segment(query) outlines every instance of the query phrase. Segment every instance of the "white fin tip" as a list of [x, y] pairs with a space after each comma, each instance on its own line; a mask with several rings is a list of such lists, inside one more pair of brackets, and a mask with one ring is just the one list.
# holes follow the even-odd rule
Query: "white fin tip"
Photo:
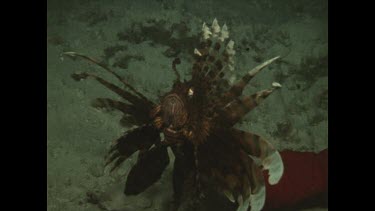
[[283, 86], [281, 84], [277, 82], [273, 82], [272, 85], [272, 87], [276, 88], [280, 88]]

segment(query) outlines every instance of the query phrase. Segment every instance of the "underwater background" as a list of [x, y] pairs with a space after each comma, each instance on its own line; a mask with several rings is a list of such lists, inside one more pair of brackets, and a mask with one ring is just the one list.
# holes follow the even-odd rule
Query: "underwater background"
[[116, 82], [112, 77], [99, 68], [84, 61], [74, 61], [60, 55], [65, 51], [74, 51], [102, 60], [124, 77], [138, 90], [156, 102], [158, 97], [169, 90], [175, 78], [171, 65], [174, 58], [179, 56], [181, 63], [177, 68], [183, 77], [188, 78], [192, 62], [192, 53], [198, 42], [198, 36], [203, 22], [210, 24], [216, 17], [220, 25], [226, 23], [230, 32], [230, 37], [235, 43], [235, 73], [239, 76], [264, 61], [279, 55], [283, 57], [282, 61], [269, 66], [252, 80], [245, 90], [246, 95], [269, 87], [274, 80], [284, 85], [259, 106], [245, 117], [236, 127], [259, 134], [267, 139], [279, 150], [290, 149], [296, 151], [319, 152], [328, 147], [328, 3], [324, 0], [115, 0], [100, 1], [96, 0], [64, 1], [48, 0], [47, 11], [47, 161], [47, 205], [49, 211], [102, 210], [95, 200], [94, 193], [109, 192], [107, 197], [112, 199], [113, 210], [169, 210], [172, 199], [172, 161], [157, 183], [138, 196], [126, 196], [122, 194], [125, 182], [126, 174], [136, 160], [135, 154], [116, 172], [110, 175], [104, 173], [104, 157], [111, 143], [128, 129], [118, 124], [122, 116], [119, 112], [107, 112], [90, 107], [91, 101], [98, 97], [120, 98], [93, 80], [75, 82], [70, 75], [75, 72], [86, 71], [93, 72], [111, 81]]

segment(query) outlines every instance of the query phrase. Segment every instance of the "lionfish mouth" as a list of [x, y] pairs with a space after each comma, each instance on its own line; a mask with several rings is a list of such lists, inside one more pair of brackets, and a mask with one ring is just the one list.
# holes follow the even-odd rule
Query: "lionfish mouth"
[[176, 130], [169, 128], [165, 128], [163, 131], [164, 136], [165, 134], [165, 140], [163, 140], [167, 143], [178, 143], [182, 141], [181, 137], [183, 136], [183, 132], [182, 129], [178, 130]]

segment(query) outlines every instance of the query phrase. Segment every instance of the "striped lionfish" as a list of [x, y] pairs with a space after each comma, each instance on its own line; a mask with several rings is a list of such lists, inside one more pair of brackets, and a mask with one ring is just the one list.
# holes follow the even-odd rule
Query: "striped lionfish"
[[237, 81], [230, 82], [234, 67], [234, 41], [228, 40], [229, 36], [228, 27], [224, 24], [221, 28], [215, 18], [211, 26], [203, 25], [201, 33], [200, 43], [194, 51], [194, 63], [191, 70], [191, 79], [182, 81], [176, 66], [181, 61], [177, 58], [173, 61], [172, 68], [176, 77], [171, 90], [160, 98], [160, 102], [153, 102], [139, 92], [125, 80], [105, 65], [87, 56], [73, 52], [64, 52], [71, 57], [79, 57], [90, 61], [100, 66], [113, 75], [126, 86], [125, 90], [98, 76], [87, 72], [73, 74], [72, 77], [76, 80], [92, 78], [123, 98], [126, 102], [105, 98], [99, 98], [94, 101], [95, 107], [119, 110], [124, 114], [123, 120], [135, 125], [135, 129], [130, 130], [115, 141], [106, 157], [106, 165], [112, 171], [117, 168], [135, 152], [139, 152], [136, 163], [131, 169], [127, 176], [124, 195], [133, 195], [141, 193], [161, 178], [163, 172], [170, 162], [168, 148], [172, 150], [175, 157], [173, 171], [174, 206], [176, 211], [184, 197], [191, 196], [199, 201], [209, 189], [226, 197], [234, 204], [237, 210], [261, 210], [264, 205], [266, 196], [264, 170], [268, 170], [269, 175], [268, 181], [271, 185], [278, 183], [283, 173], [283, 163], [279, 153], [268, 141], [256, 134], [237, 129], [233, 126], [275, 90], [282, 86], [274, 81], [271, 87], [248, 96], [242, 96], [245, 87], [253, 77], [279, 57], [272, 58], [252, 69]]

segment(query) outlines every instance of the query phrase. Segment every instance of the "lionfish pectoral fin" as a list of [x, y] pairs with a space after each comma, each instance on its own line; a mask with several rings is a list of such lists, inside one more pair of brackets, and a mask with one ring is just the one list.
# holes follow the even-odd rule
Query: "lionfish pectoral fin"
[[163, 145], [158, 145], [142, 153], [142, 156], [140, 156], [136, 164], [133, 166], [128, 175], [124, 192], [127, 195], [135, 195], [140, 193], [144, 191], [153, 184], [160, 179], [162, 174], [168, 165], [169, 163], [169, 157], [167, 147]]
[[248, 199], [249, 199], [249, 204], [251, 208], [250, 210], [253, 211], [258, 211], [262, 210], [265, 204], [266, 198], [266, 190], [265, 186], [264, 177], [261, 167], [249, 157], [247, 157], [248, 160], [250, 173], [248, 173], [249, 176], [252, 189], [251, 188], [251, 193]]
[[144, 105], [136, 106], [132, 104], [128, 104], [123, 102], [107, 98], [98, 98], [93, 101], [91, 105], [96, 108], [101, 109], [110, 110], [108, 111], [116, 110], [121, 111], [124, 115], [120, 122], [122, 126], [138, 125], [142, 125], [151, 122], [150, 109]]
[[266, 67], [268, 66], [275, 61], [281, 57], [279, 56], [273, 58], [268, 60], [257, 66], [251, 70], [239, 80], [239, 81], [232, 85], [232, 86], [229, 91], [224, 94], [229, 98], [233, 98], [237, 97], [241, 95], [243, 90], [245, 87], [250, 81], [253, 78], [262, 70]]
[[[242, 149], [238, 154], [241, 160], [241, 164], [246, 174], [241, 175], [243, 176], [237, 175], [236, 177], [238, 181], [242, 181], [240, 188], [239, 186], [222, 191], [229, 200], [234, 203], [235, 202], [238, 204], [237, 211], [248, 211], [250, 206], [250, 211], [261, 211], [265, 204], [266, 193], [264, 180], [263, 173], [261, 167], [254, 162]], [[226, 183], [226, 187], [232, 183], [228, 182], [230, 183]]]
[[99, 66], [105, 70], [109, 73], [114, 76], [127, 87], [131, 90], [143, 100], [148, 103], [153, 103], [147, 99], [143, 94], [139, 92], [125, 80], [120, 77], [122, 76], [119, 75], [104, 64], [88, 56], [75, 52], [63, 52], [62, 55], [64, 55], [69, 56], [69, 57], [74, 59], [77, 58], [81, 58], [86, 60], [94, 64]]
[[284, 166], [279, 152], [277, 151], [276, 151], [270, 155], [266, 158], [264, 160], [262, 163], [264, 169], [267, 170], [268, 170], [268, 174], [269, 176], [268, 181], [270, 185], [274, 185], [278, 183], [282, 176], [284, 172]]
[[239, 205], [236, 211], [248, 211], [248, 209], [250, 205], [251, 201], [250, 202], [250, 197], [246, 198], [244, 201], [242, 198], [242, 203], [239, 203]]
[[91, 73], [84, 72], [82, 73], [76, 73], [72, 74], [72, 78], [77, 81], [79, 81], [87, 78], [90, 77], [94, 79], [107, 88], [120, 96], [124, 99], [136, 105], [142, 104], [146, 102], [142, 100], [136, 96], [131, 93], [124, 90], [110, 82], [109, 82], [101, 77]]
[[235, 199], [233, 193], [232, 192], [228, 190], [224, 190], [223, 192], [226, 197], [233, 203], [235, 203]]
[[132, 114], [133, 106], [120, 101], [112, 100], [114, 99], [104, 98], [98, 98], [94, 100], [93, 100], [91, 104], [92, 107], [99, 109], [105, 109], [110, 111], [112, 110], [116, 110], [120, 111], [124, 113]]
[[251, 207], [250, 211], [260, 211], [263, 207], [265, 203], [265, 196], [266, 198], [265, 190], [265, 186], [263, 174], [261, 167], [243, 150], [241, 149], [239, 153], [241, 160], [241, 162], [246, 172], [249, 185], [248, 190], [247, 187], [243, 187], [242, 197], [243, 199], [243, 204], [239, 203], [238, 211], [241, 210], [247, 211], [249, 206]]
[[111, 146], [109, 151], [105, 158], [106, 160], [105, 166], [107, 167], [111, 163], [110, 172], [114, 171], [117, 168], [128, 158], [134, 153], [139, 150], [149, 149], [154, 143], [160, 142], [160, 138], [159, 131], [153, 127], [149, 125], [143, 125], [145, 126], [138, 127], [134, 129], [129, 131], [124, 135], [115, 141], [113, 145]]
[[276, 60], [280, 58], [280, 56], [277, 56], [273, 58], [268, 60], [257, 66], [248, 72], [248, 75], [252, 77], [253, 77], [263, 69], [272, 63]]
[[265, 204], [266, 193], [265, 186], [263, 186], [259, 188], [259, 191], [253, 194], [251, 194], [250, 199], [251, 211], [261, 211]]
[[263, 166], [263, 170], [268, 170], [269, 175], [268, 182], [273, 185], [278, 183], [282, 176], [284, 171], [284, 167], [282, 159], [278, 151], [266, 140], [258, 135], [240, 130], [236, 129], [232, 129], [232, 133], [234, 137], [234, 139], [247, 154], [252, 157], [259, 159], [259, 165]]
[[223, 109], [224, 112], [223, 112], [225, 120], [232, 125], [236, 124], [239, 121], [249, 112], [255, 108], [265, 99], [269, 96], [277, 89], [281, 87], [282, 86], [278, 83], [274, 82], [272, 85], [273, 87], [268, 89], [262, 90], [252, 95], [243, 97], [241, 98], [236, 98], [232, 101], [225, 105]]
[[[113, 109], [119, 110], [128, 115], [132, 116], [136, 121], [128, 121], [129, 125], [135, 125], [133, 124], [139, 125], [148, 123], [150, 119], [148, 115], [154, 105], [149, 102], [142, 99], [129, 92], [124, 90], [108, 81], [96, 75], [86, 72], [81, 73], [76, 73], [72, 74], [72, 78], [78, 81], [90, 77], [95, 79], [101, 84], [107, 88], [120, 96], [124, 99], [131, 103], [129, 104], [125, 103], [106, 98], [98, 98], [92, 102], [92, 106], [99, 108], [104, 108], [112, 110]], [[126, 120], [130, 120], [132, 118], [125, 118]], [[126, 125], [125, 123], [121, 125]]]

